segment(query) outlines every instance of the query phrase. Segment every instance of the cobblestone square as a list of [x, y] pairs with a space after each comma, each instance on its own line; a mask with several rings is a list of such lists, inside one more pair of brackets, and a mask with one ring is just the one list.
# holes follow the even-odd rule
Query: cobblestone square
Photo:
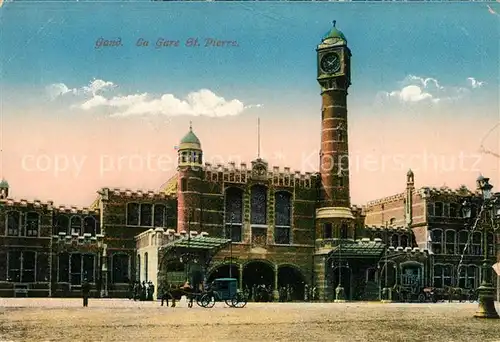
[[243, 309], [228, 308], [224, 303], [217, 303], [213, 309], [205, 309], [195, 305], [189, 310], [184, 299], [174, 308], [161, 307], [157, 302], [138, 302], [114, 299], [91, 299], [88, 309], [81, 307], [81, 299], [0, 299], [0, 341], [219, 341], [420, 341], [500, 341], [500, 320], [479, 320], [472, 317], [477, 307], [477, 303], [406, 304], [394, 303], [386, 304], [375, 302], [327, 303], [250, 303]]

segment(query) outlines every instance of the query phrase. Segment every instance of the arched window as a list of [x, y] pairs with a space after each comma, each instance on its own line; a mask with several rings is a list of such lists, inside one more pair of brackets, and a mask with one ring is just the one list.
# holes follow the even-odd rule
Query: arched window
[[431, 232], [431, 248], [433, 253], [438, 254], [442, 254], [442, 242], [443, 234], [441, 229], [433, 229]]
[[69, 217], [66, 215], [58, 215], [56, 219], [57, 233], [57, 234], [61, 233], [70, 234], [69, 224], [70, 222]]
[[348, 237], [348, 227], [346, 223], [341, 223], [340, 228], [340, 238], [343, 239], [347, 239]]
[[96, 233], [96, 221], [94, 217], [88, 216], [84, 218], [84, 234], [88, 234], [95, 235]]
[[446, 254], [455, 254], [455, 241], [456, 235], [455, 231], [451, 230], [446, 230], [445, 235], [445, 250]]
[[393, 234], [391, 237], [391, 246], [395, 247], [396, 249], [399, 245], [399, 235], [397, 234]]
[[466, 245], [467, 247], [467, 242], [469, 238], [469, 232], [465, 230], [460, 230], [458, 236], [458, 254], [463, 254], [461, 253], [467, 254], [470, 249], [470, 245], [468, 248], [468, 250], [465, 250]]
[[40, 217], [38, 213], [33, 212], [29, 212], [26, 216], [26, 236], [31, 237], [37, 237], [39, 233], [39, 231]]
[[125, 254], [113, 254], [112, 259], [112, 277], [113, 283], [128, 283], [130, 278], [129, 277], [129, 256]]
[[323, 226], [323, 239], [331, 239], [332, 237], [332, 224], [330, 223], [324, 223]]
[[7, 224], [6, 223], [7, 228], [7, 235], [10, 236], [19, 236], [20, 232], [20, 212], [16, 211], [9, 211], [7, 214], [7, 220], [6, 218]]
[[434, 271], [433, 286], [437, 288], [442, 288], [445, 286], [452, 286], [453, 282], [453, 278], [452, 276], [453, 272], [453, 268], [451, 265], [447, 265], [435, 264], [434, 267]]
[[142, 203], [140, 206], [140, 226], [149, 227], [153, 226], [153, 208], [152, 204], [146, 203]]
[[81, 217], [77, 216], [72, 216], [70, 221], [71, 233], [72, 234], [81, 235], [82, 224], [82, 220]]
[[475, 289], [480, 286], [479, 285], [480, 281], [479, 274], [479, 268], [475, 265], [470, 265], [467, 267], [467, 271], [465, 288], [470, 288]]
[[231, 187], [226, 190], [225, 195], [225, 230], [224, 234], [225, 238], [230, 239], [234, 242], [241, 242], [242, 238], [243, 209], [243, 191], [240, 189], [235, 187]]
[[157, 227], [165, 227], [166, 225], [166, 206], [161, 204], [155, 204], [154, 207], [154, 226]]
[[130, 225], [135, 226], [139, 225], [139, 213], [140, 207], [138, 203], [128, 203], [127, 206], [127, 225]]
[[262, 225], [267, 225], [267, 187], [260, 185], [254, 185], [251, 190], [251, 224]]
[[495, 254], [495, 244], [494, 235], [492, 232], [488, 232], [487, 235], [487, 236], [488, 256], [494, 256]]
[[472, 237], [471, 252], [472, 255], [482, 255], [482, 250], [481, 246], [482, 238], [482, 233], [480, 232], [474, 232]]
[[408, 247], [409, 247], [408, 240], [408, 236], [406, 234], [402, 234], [400, 239], [401, 241], [401, 247], [405, 248]]
[[292, 215], [291, 206], [292, 206], [290, 193], [280, 191], [282, 192], [276, 192], [275, 197], [275, 244], [290, 244], [291, 240], [291, 225]]

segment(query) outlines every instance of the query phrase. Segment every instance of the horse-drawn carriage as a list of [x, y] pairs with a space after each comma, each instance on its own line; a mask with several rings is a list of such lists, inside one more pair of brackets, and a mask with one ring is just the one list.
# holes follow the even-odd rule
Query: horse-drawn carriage
[[393, 298], [403, 302], [431, 302], [435, 303], [439, 301], [450, 301], [457, 300], [460, 302], [467, 302], [465, 301], [473, 302], [477, 300], [477, 291], [471, 289], [457, 288], [449, 286], [445, 286], [444, 288], [429, 287], [409, 286], [395, 285], [393, 288]]
[[210, 286], [202, 292], [198, 292], [186, 282], [183, 286], [175, 287], [171, 287], [162, 293], [161, 303], [162, 307], [165, 300], [169, 306], [169, 300], [173, 300], [171, 307], [175, 307], [176, 300], [180, 300], [184, 296], [188, 299], [188, 307], [191, 308], [195, 300], [198, 305], [205, 308], [212, 308], [215, 304], [216, 301], [224, 301], [229, 307], [242, 308], [247, 304], [247, 299], [245, 295], [238, 290], [238, 283], [237, 279], [231, 278], [219, 278], [214, 280]]
[[238, 290], [238, 284], [237, 279], [231, 278], [218, 278], [220, 279], [215, 279], [209, 289], [202, 294], [197, 302], [201, 306], [206, 308], [210, 308], [214, 306], [216, 301], [224, 301], [228, 306], [238, 308], [243, 308], [247, 303], [247, 299], [245, 295]]

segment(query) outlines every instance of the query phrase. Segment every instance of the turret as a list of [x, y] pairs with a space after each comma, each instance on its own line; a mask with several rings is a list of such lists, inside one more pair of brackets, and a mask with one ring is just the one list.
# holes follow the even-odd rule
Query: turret
[[189, 131], [181, 140], [178, 150], [178, 185], [177, 189], [178, 201], [178, 222], [177, 226], [178, 232], [183, 231], [199, 231], [201, 218], [201, 204], [200, 191], [203, 169], [203, 154], [200, 141], [193, 131], [191, 122], [190, 124]]
[[9, 195], [9, 186], [8, 182], [4, 179], [3, 178], [0, 182], [0, 199], [7, 199]]

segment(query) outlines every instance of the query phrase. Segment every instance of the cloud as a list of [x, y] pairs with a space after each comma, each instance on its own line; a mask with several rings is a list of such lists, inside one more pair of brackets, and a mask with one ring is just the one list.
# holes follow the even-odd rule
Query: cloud
[[69, 89], [65, 84], [51, 85], [51, 98], [62, 96], [69, 93], [84, 96], [83, 102], [73, 105], [72, 108], [87, 111], [104, 109], [113, 117], [122, 117], [148, 115], [178, 116], [183, 115], [219, 117], [240, 115], [245, 109], [261, 107], [263, 105], [246, 105], [241, 101], [237, 99], [228, 100], [207, 89], [203, 89], [189, 93], [183, 98], [179, 98], [172, 94], [166, 94], [156, 95], [147, 93], [143, 93], [124, 95], [111, 95], [109, 91], [118, 86], [112, 82], [95, 79], [86, 87]]
[[76, 95], [81, 95], [90, 94], [94, 96], [98, 93], [108, 90], [116, 86], [113, 82], [108, 82], [101, 80], [97, 79], [93, 79], [88, 85], [80, 88], [69, 88], [66, 84], [62, 83], [58, 83], [52, 84], [46, 87], [46, 91], [51, 99], [54, 100], [59, 97], [69, 94]]
[[485, 83], [484, 81], [479, 81], [472, 77], [468, 77], [467, 80], [470, 81], [470, 86], [474, 89], [482, 87]]
[[396, 90], [379, 92], [378, 97], [380, 99], [396, 99], [403, 103], [432, 103], [436, 104], [445, 101], [453, 101], [458, 100], [470, 93], [471, 89], [476, 89], [482, 87], [486, 82], [481, 82], [472, 77], [467, 78], [466, 86], [443, 86], [436, 78], [428, 77], [422, 77], [414, 75], [408, 75], [403, 81], [399, 82], [400, 88]]
[[390, 97], [398, 97], [401, 101], [406, 102], [417, 102], [429, 99], [432, 99], [432, 95], [429, 93], [423, 91], [419, 86], [414, 85], [410, 85], [403, 88], [399, 91], [393, 91], [387, 94]]
[[46, 90], [50, 98], [53, 100], [58, 97], [70, 93], [75, 94], [77, 93], [77, 89], [73, 88], [72, 89], [68, 88], [65, 84], [61, 83], [55, 83], [57, 84], [52, 84], [46, 87]]

